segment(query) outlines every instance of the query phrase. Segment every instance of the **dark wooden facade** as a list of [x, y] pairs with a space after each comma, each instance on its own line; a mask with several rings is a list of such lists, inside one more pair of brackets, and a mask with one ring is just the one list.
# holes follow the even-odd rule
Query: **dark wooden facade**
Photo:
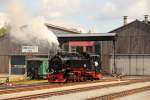
[[19, 46], [14, 45], [11, 41], [10, 43], [10, 38], [9, 40], [8, 36], [5, 35], [4, 37], [0, 38], [0, 73], [3, 74], [3, 73], [6, 74], [8, 73], [9, 65], [9, 58], [10, 56], [8, 55], [15, 54], [19, 54]]
[[[113, 32], [117, 33], [118, 36], [116, 42], [115, 41], [116, 46], [115, 53], [118, 54], [150, 54], [150, 24], [145, 23], [141, 21], [136, 20], [128, 24], [118, 28], [110, 32]], [[112, 42], [103, 42], [102, 47], [103, 48], [102, 51], [103, 56], [102, 63], [102, 67], [107, 70], [107, 69], [110, 65], [110, 58], [113, 53], [113, 47]]]
[[21, 44], [12, 42], [10, 38], [8, 37], [10, 36], [5, 35], [4, 37], [0, 38], [0, 74], [7, 74], [9, 69], [10, 60], [11, 56], [18, 56], [16, 55], [25, 56], [27, 57], [33, 55], [31, 56], [36, 55], [47, 55], [48, 53], [48, 47], [42, 48], [39, 46], [39, 52], [37, 53], [30, 54], [26, 53], [22, 53], [21, 51], [21, 47], [25, 45], [26, 44]]

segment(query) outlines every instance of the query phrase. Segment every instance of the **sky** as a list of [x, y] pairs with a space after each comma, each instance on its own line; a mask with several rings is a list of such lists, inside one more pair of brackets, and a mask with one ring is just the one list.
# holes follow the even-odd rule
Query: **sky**
[[[150, 0], [23, 0], [26, 10], [33, 16], [43, 16], [46, 20], [47, 23], [50, 23], [55, 25], [62, 26], [68, 28], [75, 28], [84, 32], [88, 32], [90, 29], [92, 32], [101, 33], [108, 32], [114, 29], [123, 25], [123, 16], [128, 16], [128, 22], [130, 22], [137, 19], [142, 20], [144, 19], [144, 15], [150, 15]], [[5, 12], [13, 0], [0, 0], [0, 12]]]

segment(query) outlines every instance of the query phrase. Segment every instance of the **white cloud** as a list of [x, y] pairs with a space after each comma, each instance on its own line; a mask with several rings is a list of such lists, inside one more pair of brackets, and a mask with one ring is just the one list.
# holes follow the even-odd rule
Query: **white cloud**
[[82, 33], [86, 32], [85, 28], [82, 26], [78, 24], [80, 23], [74, 23], [70, 21], [60, 20], [62, 19], [58, 19], [54, 20], [47, 20], [48, 23], [51, 24], [58, 26], [64, 27], [70, 29], [77, 29], [79, 31], [84, 32]]
[[41, 0], [41, 5], [42, 11], [43, 13], [41, 14], [48, 15], [50, 17], [60, 17], [69, 15], [69, 14], [74, 12], [76, 9], [78, 5], [80, 0]]
[[[108, 31], [112, 29], [109, 28], [114, 28], [114, 26], [118, 26], [122, 25], [122, 16], [126, 15], [129, 16], [129, 21], [131, 21], [137, 19], [143, 20], [143, 15], [148, 14], [150, 15], [150, 0], [124, 0], [126, 1], [120, 0], [38, 0], [34, 0], [35, 2], [39, 2], [38, 14], [43, 16], [47, 18], [50, 22], [55, 22], [52, 24], [58, 24], [63, 25], [68, 27], [71, 26], [76, 27], [74, 26], [80, 27], [78, 26], [86, 28], [85, 30], [87, 31], [94, 26], [95, 30], [98, 32]], [[5, 2], [7, 1], [8, 2], [10, 0], [0, 0], [1, 1]], [[107, 27], [108, 25], [108, 29]]]
[[149, 14], [150, 12], [148, 9], [150, 8], [150, 6], [149, 8], [150, 4], [148, 4], [148, 0], [136, 0], [136, 2], [131, 6], [127, 9], [129, 11], [125, 13], [129, 14], [129, 16], [137, 17], [142, 16], [146, 14]]
[[144, 15], [145, 14], [149, 14], [150, 12], [150, 1], [148, 0], [127, 0], [123, 2], [121, 1], [123, 0], [113, 0], [106, 2], [106, 4], [104, 6], [104, 8], [110, 9], [105, 11], [105, 9], [101, 12], [105, 12], [104, 15], [101, 15], [105, 17], [106, 16], [108, 17], [109, 15], [112, 19], [114, 17], [112, 16], [120, 17], [126, 15], [132, 18], [139, 18], [139, 17]]
[[103, 6], [102, 11], [105, 13], [112, 13], [117, 10], [116, 5], [112, 2], [105, 2], [107, 3]]
[[81, 23], [77, 23], [73, 20], [71, 19], [70, 21], [69, 17], [75, 15], [73, 14], [78, 13], [80, 2], [80, 0], [41, 0], [41, 6], [42, 4], [41, 8], [42, 14], [43, 15], [47, 18], [48, 22], [52, 24], [61, 26], [69, 28], [77, 28], [75, 29], [80, 30], [84, 32], [85, 31], [80, 24]]
[[[98, 25], [104, 25], [105, 21], [108, 23], [109, 20], [111, 24], [112, 22], [112, 20], [117, 20], [122, 22], [122, 16], [126, 15], [129, 16], [129, 20], [133, 20], [134, 17], [134, 19], [143, 17], [143, 15], [148, 14], [150, 13], [150, 1], [148, 0], [127, 0], [123, 2], [122, 0], [107, 0], [104, 2], [97, 2], [97, 0], [91, 0], [93, 1], [87, 0], [46, 0], [41, 0], [43, 6], [42, 6], [44, 14], [49, 20], [53, 22], [53, 20], [57, 21], [57, 23], [65, 24], [68, 23], [72, 23], [74, 27], [75, 26], [80, 26], [84, 27], [84, 25], [89, 24], [88, 26], [85, 26], [87, 31], [90, 30], [86, 28], [91, 28], [94, 26], [96, 26], [96, 30], [103, 30], [102, 28], [97, 29]], [[68, 26], [68, 25], [69, 24], [65, 25]], [[75, 25], [76, 24], [78, 25]]]

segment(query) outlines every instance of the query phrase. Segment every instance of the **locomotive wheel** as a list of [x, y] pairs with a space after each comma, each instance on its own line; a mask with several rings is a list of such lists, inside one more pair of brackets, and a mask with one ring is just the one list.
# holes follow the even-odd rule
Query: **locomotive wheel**
[[94, 80], [91, 76], [90, 79], [92, 82]]
[[86, 81], [86, 77], [81, 77], [80, 80], [80, 82], [82, 82]]
[[51, 80], [56, 80], [56, 78], [57, 77], [53, 76], [52, 75]]
[[78, 80], [76, 75], [74, 73], [70, 72], [69, 74], [68, 72], [67, 81], [68, 82], [77, 82], [77, 80]]

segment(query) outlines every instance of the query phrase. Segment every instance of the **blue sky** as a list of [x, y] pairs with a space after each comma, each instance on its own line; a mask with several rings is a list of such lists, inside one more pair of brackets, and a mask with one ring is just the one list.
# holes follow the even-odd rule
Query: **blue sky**
[[[146, 14], [150, 15], [150, 0], [127, 0], [123, 2], [123, 0], [23, 0], [26, 10], [33, 16], [43, 16], [46, 18], [47, 22], [52, 24], [66, 27], [71, 28], [77, 28], [78, 30], [82, 30], [86, 33], [89, 29], [95, 32], [99, 32], [101, 33], [110, 31], [118, 27], [123, 25], [123, 16], [125, 15], [129, 16], [128, 22], [130, 22], [136, 19], [143, 20], [143, 16]], [[12, 0], [0, 0], [0, 10], [1, 12], [5, 12]]]

